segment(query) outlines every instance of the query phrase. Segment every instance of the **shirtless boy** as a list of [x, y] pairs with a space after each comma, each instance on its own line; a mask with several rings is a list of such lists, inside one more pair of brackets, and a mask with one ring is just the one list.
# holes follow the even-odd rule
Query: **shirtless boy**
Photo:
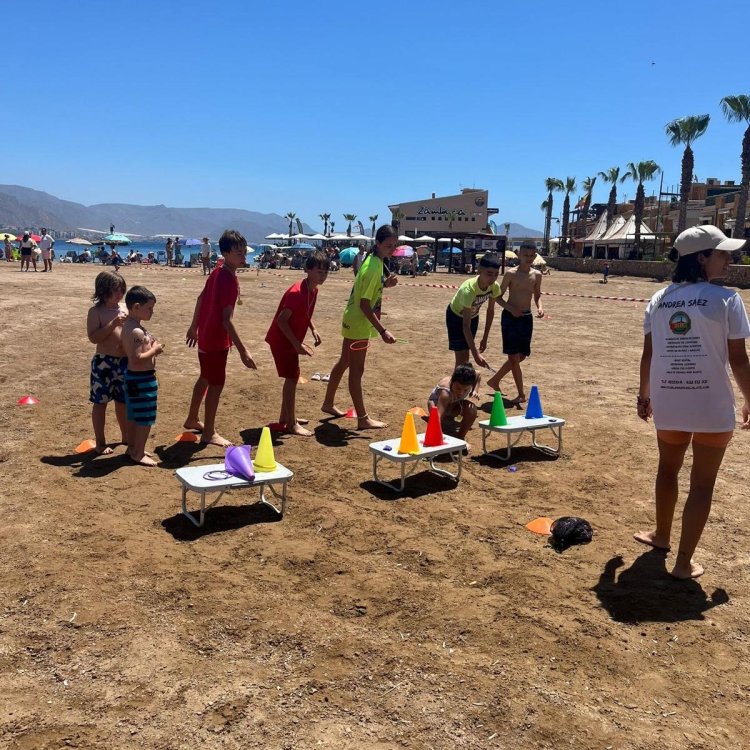
[[[514, 403], [519, 404], [526, 400], [520, 363], [531, 354], [530, 346], [533, 330], [533, 316], [531, 310], [531, 300], [533, 296], [537, 311], [537, 316], [541, 318], [544, 314], [541, 299], [542, 274], [531, 266], [536, 256], [536, 245], [531, 242], [523, 242], [519, 250], [519, 266], [505, 272], [501, 285], [501, 299], [508, 291], [508, 304], [501, 317], [501, 326], [503, 341], [503, 352], [508, 358], [498, 371], [486, 383], [494, 390], [499, 390], [501, 380], [508, 372], [512, 372], [518, 393]], [[521, 313], [514, 315], [511, 311]]]
[[134, 462], [143, 466], [155, 466], [156, 462], [145, 450], [146, 443], [150, 430], [156, 419], [158, 383], [155, 372], [155, 360], [165, 347], [146, 331], [143, 322], [151, 320], [156, 299], [152, 292], [142, 286], [134, 286], [128, 292], [125, 298], [128, 314], [122, 328], [123, 345], [128, 358], [127, 370], [125, 374], [125, 390], [128, 424], [128, 455]]

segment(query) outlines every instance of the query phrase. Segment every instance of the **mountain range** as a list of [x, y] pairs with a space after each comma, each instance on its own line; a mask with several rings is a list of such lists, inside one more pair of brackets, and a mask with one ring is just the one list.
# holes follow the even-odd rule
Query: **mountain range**
[[[0, 185], [0, 226], [20, 229], [45, 227], [57, 232], [78, 232], [83, 228], [107, 231], [112, 224], [118, 232], [143, 236], [166, 235], [170, 234], [185, 237], [201, 237], [206, 235], [216, 240], [226, 228], [238, 229], [251, 242], [260, 242], [269, 234], [275, 232], [287, 233], [289, 226], [288, 221], [278, 214], [257, 212], [241, 209], [207, 208], [179, 208], [162, 205], [148, 206], [118, 203], [97, 204], [89, 206], [61, 199], [44, 192], [17, 185]], [[541, 237], [541, 232], [511, 222], [510, 237]], [[317, 231], [303, 222], [304, 233], [313, 233]], [[346, 222], [341, 220], [340, 229], [345, 229]]]

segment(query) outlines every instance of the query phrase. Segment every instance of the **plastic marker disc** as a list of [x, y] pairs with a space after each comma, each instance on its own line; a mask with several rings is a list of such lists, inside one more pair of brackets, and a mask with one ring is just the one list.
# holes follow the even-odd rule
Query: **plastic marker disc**
[[83, 441], [75, 448], [75, 452], [79, 454], [88, 452], [94, 450], [96, 447], [96, 441], [92, 439], [88, 439]]
[[181, 434], [176, 436], [175, 439], [176, 442], [186, 442], [195, 443], [199, 442], [200, 438], [197, 434], [192, 432], [186, 431]]
[[533, 533], [548, 536], [551, 534], [551, 527], [553, 520], [547, 517], [540, 517], [526, 524], [526, 528]]
[[25, 395], [19, 399], [17, 403], [20, 405], [35, 405], [39, 403], [39, 399], [33, 396], [29, 395]]
[[408, 412], [418, 417], [423, 417], [428, 416], [425, 410], [418, 406], [415, 406], [408, 410]]

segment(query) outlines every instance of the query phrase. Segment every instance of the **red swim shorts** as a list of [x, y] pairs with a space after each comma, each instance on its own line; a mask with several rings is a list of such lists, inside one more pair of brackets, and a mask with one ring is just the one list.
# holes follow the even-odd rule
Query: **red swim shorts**
[[299, 378], [300, 371], [299, 364], [299, 356], [297, 352], [290, 347], [282, 346], [272, 346], [271, 351], [276, 367], [278, 376], [287, 379], [293, 378], [295, 379]]
[[208, 382], [209, 386], [224, 386], [226, 377], [226, 368], [229, 350], [214, 352], [198, 352], [200, 367], [200, 376]]

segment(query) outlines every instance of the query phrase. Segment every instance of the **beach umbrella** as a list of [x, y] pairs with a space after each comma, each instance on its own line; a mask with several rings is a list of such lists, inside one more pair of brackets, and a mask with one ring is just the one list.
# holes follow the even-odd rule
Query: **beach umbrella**
[[312, 238], [308, 235], [303, 233], [299, 233], [294, 235], [293, 236], [292, 234], [291, 239], [298, 240], [306, 240]]
[[307, 239], [313, 240], [317, 240], [322, 241], [327, 239], [324, 234], [317, 233], [312, 235]]
[[432, 252], [431, 248], [425, 245], [421, 245], [416, 248], [416, 252], [418, 256], [430, 255]]
[[19, 238], [15, 236], [15, 235], [8, 232], [0, 232], [0, 237], [1, 235], [4, 240], [6, 236], [10, 242], [15, 241], [19, 239]]
[[[547, 265], [546, 260], [541, 256], [539, 255], [538, 254], [532, 263], [532, 267], [543, 267]], [[506, 258], [507, 256], [508, 252], [506, 250]]]
[[187, 238], [179, 240], [178, 244], [181, 246], [187, 246], [189, 247], [194, 246], [198, 246], [202, 245], [202, 240], [195, 238]]
[[80, 238], [73, 238], [66, 241], [66, 244], [71, 244], [83, 246], [90, 246], [93, 244], [86, 239]]
[[308, 243], [300, 242], [295, 244], [288, 249], [293, 250], [312, 250], [316, 248]]
[[352, 265], [355, 256], [358, 254], [359, 250], [357, 247], [348, 247], [340, 251], [339, 256], [342, 265], [348, 266]]
[[436, 240], [437, 239], [428, 235], [423, 235], [419, 237], [416, 237], [414, 241], [425, 242], [435, 242]]
[[106, 234], [102, 239], [103, 242], [114, 247], [116, 245], [124, 245], [131, 244], [131, 240], [126, 236], [122, 234], [118, 233]]
[[414, 254], [414, 250], [411, 246], [403, 245], [396, 248], [391, 257], [410, 257]]
[[514, 251], [510, 250], [506, 250], [504, 253], [506, 259], [517, 259], [518, 257], [516, 253]]
[[400, 235], [398, 238], [399, 243], [400, 242], [414, 242], [415, 238], [404, 235]]
[[[40, 235], [30, 233], [29, 236], [34, 242], [38, 242], [42, 239]], [[24, 237], [20, 236], [16, 238], [17, 241], [21, 241]]]

